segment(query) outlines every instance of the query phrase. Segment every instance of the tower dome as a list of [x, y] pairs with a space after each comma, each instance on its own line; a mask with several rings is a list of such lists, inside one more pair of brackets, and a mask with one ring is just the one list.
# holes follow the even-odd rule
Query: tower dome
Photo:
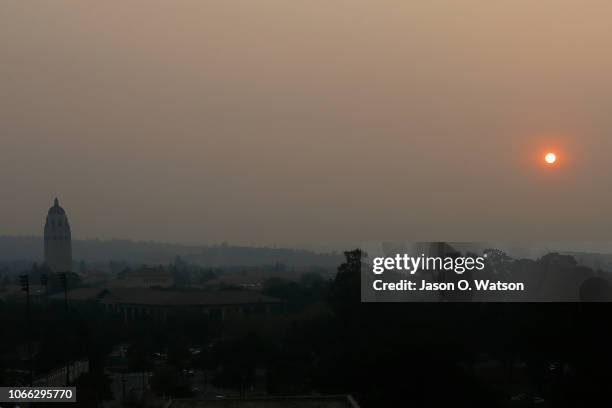
[[44, 228], [44, 252], [46, 265], [54, 272], [66, 272], [72, 270], [72, 258], [71, 231], [67, 215], [65, 211], [59, 204], [59, 200], [55, 198], [53, 206], [49, 209]]
[[59, 207], [59, 202], [58, 198], [55, 198], [54, 203], [54, 204], [49, 210], [48, 214], [61, 215], [65, 215], [65, 211], [60, 205]]

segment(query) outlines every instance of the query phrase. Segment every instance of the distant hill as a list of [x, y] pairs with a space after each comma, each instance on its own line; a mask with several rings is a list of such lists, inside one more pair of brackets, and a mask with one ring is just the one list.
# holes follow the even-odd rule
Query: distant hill
[[[334, 253], [317, 253], [306, 250], [259, 247], [247, 247], [227, 245], [207, 246], [193, 246], [153, 242], [122, 240], [73, 240], [73, 260], [78, 261], [83, 260], [87, 262], [104, 262], [112, 260], [138, 264], [164, 264], [174, 260], [176, 256], [180, 256], [185, 260], [205, 266], [253, 266], [272, 265], [278, 263], [293, 267], [306, 267], [310, 266], [331, 267], [337, 267], [343, 260], [342, 254]], [[43, 242], [42, 237], [24, 237], [0, 236], [0, 261], [30, 261], [41, 262], [43, 258]]]

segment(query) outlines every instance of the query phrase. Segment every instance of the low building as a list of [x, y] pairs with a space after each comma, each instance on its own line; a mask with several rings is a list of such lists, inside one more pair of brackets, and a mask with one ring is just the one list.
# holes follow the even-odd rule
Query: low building
[[34, 386], [45, 387], [64, 387], [68, 384], [74, 383], [80, 376], [89, 372], [90, 366], [88, 358], [83, 360], [72, 361], [65, 365], [52, 370], [34, 380]]
[[85, 272], [79, 273], [79, 277], [82, 284], [89, 286], [100, 286], [105, 284], [113, 279], [111, 273], [94, 270], [89, 270]]
[[[126, 322], [143, 317], [152, 317], [164, 320], [172, 313], [199, 313], [223, 319], [231, 315], [267, 314], [283, 310], [283, 302], [279, 299], [267, 296], [251, 291], [176, 291], [139, 288], [80, 288], [68, 292], [68, 302], [77, 302], [97, 303], [110, 313], [121, 314]], [[57, 294], [52, 297], [57, 300], [64, 299], [63, 294]]]
[[123, 278], [112, 281], [111, 285], [115, 287], [132, 288], [153, 288], [157, 287], [162, 288], [168, 288], [173, 286], [175, 282], [172, 273], [166, 270], [162, 267], [143, 267], [137, 270], [127, 272]]
[[[0, 300], [9, 301], [22, 302], [26, 302], [26, 291], [25, 293], [20, 285], [6, 285], [1, 287], [0, 288]], [[47, 293], [47, 289], [46, 286], [35, 284], [30, 284], [29, 287], [30, 301], [33, 303], [39, 303], [44, 301]]]
[[335, 395], [333, 396], [296, 396], [274, 397], [240, 398], [227, 398], [204, 400], [198, 400], [188, 399], [171, 401], [167, 408], [360, 408], [355, 399], [349, 395]]
[[67, 296], [66, 296], [64, 292], [55, 293], [48, 298], [53, 301], [63, 301], [67, 298], [69, 302], [73, 303], [75, 302], [84, 303], [82, 302], [91, 303], [98, 303], [103, 296], [106, 292], [106, 289], [88, 287], [80, 288], [69, 290]]

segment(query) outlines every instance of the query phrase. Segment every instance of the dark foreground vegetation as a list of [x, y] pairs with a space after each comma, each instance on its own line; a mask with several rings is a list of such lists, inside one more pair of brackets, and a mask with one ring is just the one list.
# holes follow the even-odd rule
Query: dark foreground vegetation
[[[222, 320], [186, 313], [174, 314], [164, 322], [143, 319], [127, 324], [119, 317], [103, 312], [93, 304], [67, 307], [60, 301], [33, 305], [30, 329], [24, 317], [24, 304], [11, 302], [0, 303], [0, 317], [2, 322], [0, 384], [7, 385], [19, 380], [15, 367], [26, 373], [30, 365], [23, 348], [30, 336], [35, 347], [33, 366], [36, 376], [71, 360], [86, 358], [90, 364], [90, 372], [76, 380], [79, 398], [78, 406], [91, 407], [113, 397], [109, 372], [142, 373], [154, 394], [178, 397], [197, 396], [204, 384], [245, 394], [254, 388], [263, 371], [266, 393], [275, 395], [324, 394], [353, 394], [363, 407], [531, 407], [594, 407], [610, 400], [608, 385], [611, 379], [612, 350], [608, 324], [612, 304], [428, 303], [365, 304], [360, 302], [360, 251], [346, 252], [346, 258], [332, 281], [310, 273], [297, 282], [270, 278], [263, 289], [264, 293], [286, 300], [286, 313]], [[139, 407], [139, 399], [126, 402]], [[205, 379], [194, 373], [207, 373]]]

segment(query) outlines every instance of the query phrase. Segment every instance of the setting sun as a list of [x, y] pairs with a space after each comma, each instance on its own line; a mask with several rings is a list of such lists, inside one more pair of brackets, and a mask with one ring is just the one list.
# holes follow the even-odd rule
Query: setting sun
[[550, 152], [545, 155], [545, 160], [547, 164], [553, 164], [557, 161], [557, 157], [555, 153]]

